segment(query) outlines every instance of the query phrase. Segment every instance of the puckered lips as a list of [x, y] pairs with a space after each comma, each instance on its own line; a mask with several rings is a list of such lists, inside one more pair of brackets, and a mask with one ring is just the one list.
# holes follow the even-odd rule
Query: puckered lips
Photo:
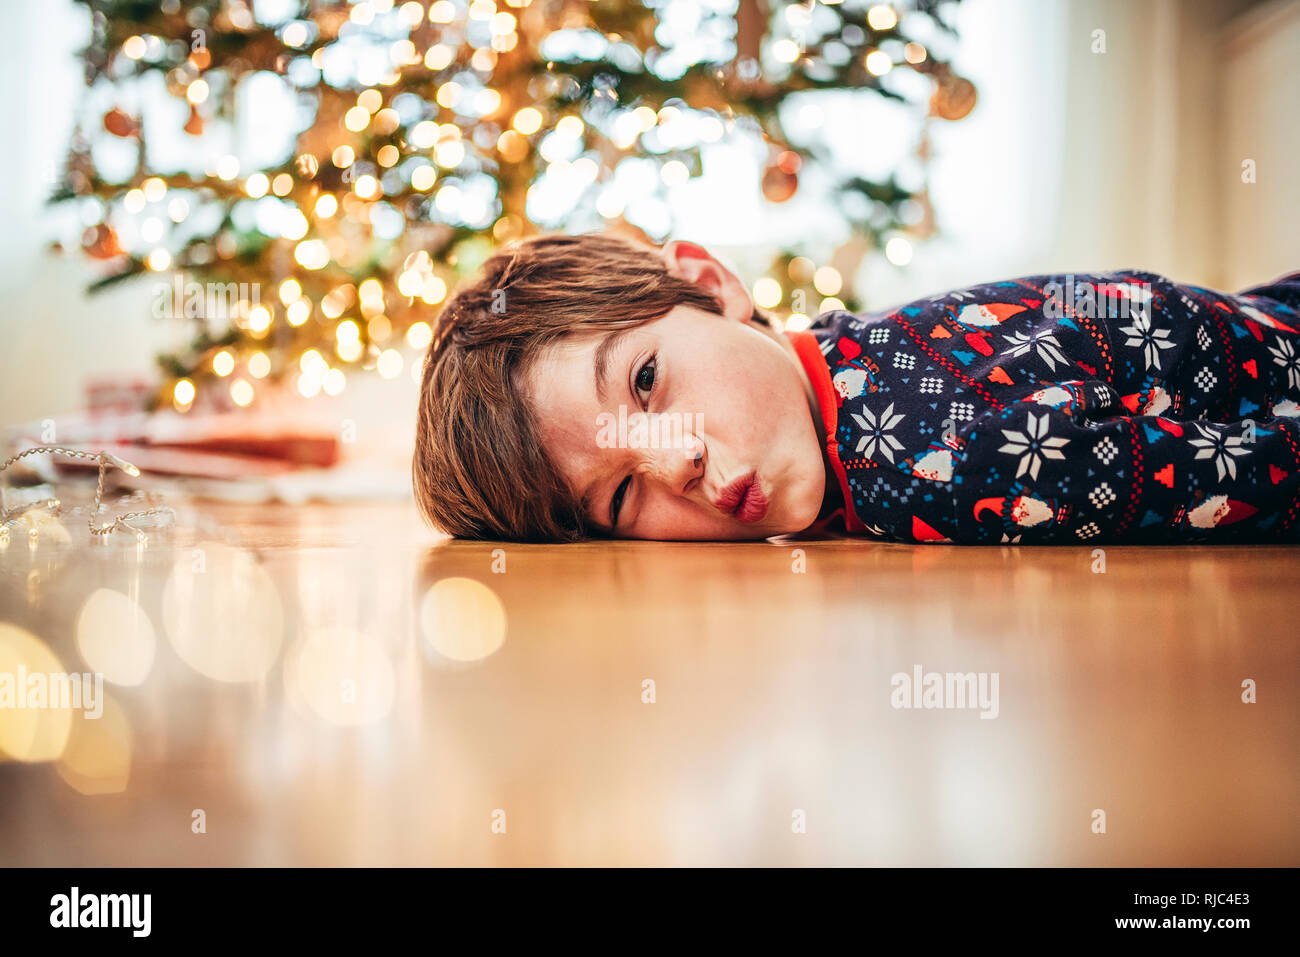
[[752, 472], [735, 480], [722, 489], [714, 504], [716, 508], [744, 523], [752, 523], [762, 520], [770, 506], [756, 473]]

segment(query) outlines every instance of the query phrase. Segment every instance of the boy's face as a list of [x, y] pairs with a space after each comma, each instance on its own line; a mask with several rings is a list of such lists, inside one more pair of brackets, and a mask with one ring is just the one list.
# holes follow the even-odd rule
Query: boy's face
[[815, 400], [792, 347], [749, 322], [753, 306], [740, 282], [696, 245], [674, 242], [663, 251], [672, 269], [711, 289], [726, 306], [723, 317], [681, 304], [658, 320], [632, 329], [565, 339], [539, 357], [525, 375], [525, 385], [540, 420], [541, 441], [576, 495], [586, 496], [588, 521], [618, 537], [661, 540], [718, 540], [755, 539], [803, 530], [813, 523], [822, 505], [826, 480]]

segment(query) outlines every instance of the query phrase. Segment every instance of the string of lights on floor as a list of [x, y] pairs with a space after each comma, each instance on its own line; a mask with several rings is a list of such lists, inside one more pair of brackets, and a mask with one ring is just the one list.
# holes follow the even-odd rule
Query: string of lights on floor
[[[12, 531], [24, 517], [41, 512], [55, 516], [85, 514], [92, 541], [102, 540], [117, 531], [133, 533], [139, 545], [147, 543], [148, 537], [141, 526], [133, 523], [149, 520], [155, 528], [167, 527], [175, 522], [175, 512], [171, 507], [156, 504], [160, 497], [137, 491], [119, 500], [118, 506], [143, 500], [150, 502], [150, 507], [119, 513], [109, 521], [96, 521], [106, 507], [103, 502], [107, 473], [110, 468], [118, 469], [133, 477], [139, 477], [141, 473], [136, 466], [107, 451], [96, 452], [52, 446], [35, 446], [13, 455], [0, 466], [1, 474], [21, 459], [40, 454], [53, 454], [98, 462], [98, 479], [91, 508], [65, 505], [58, 497], [39, 498], [9, 507], [7, 494], [0, 498], [0, 548], [8, 547]], [[28, 540], [31, 547], [37, 547], [41, 525], [28, 521]]]

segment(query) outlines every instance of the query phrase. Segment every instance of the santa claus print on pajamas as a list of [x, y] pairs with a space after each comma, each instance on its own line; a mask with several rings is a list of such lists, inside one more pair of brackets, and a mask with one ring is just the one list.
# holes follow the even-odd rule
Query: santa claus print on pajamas
[[820, 315], [807, 332], [788, 332], [815, 386], [826, 418], [828, 453], [847, 508], [835, 515], [849, 531], [906, 542], [1042, 544], [1300, 542], [1300, 272], [1234, 295], [1177, 283], [1151, 272], [1127, 271], [1088, 275], [1034, 276], [973, 287], [920, 300], [885, 314], [861, 316], [838, 310]]

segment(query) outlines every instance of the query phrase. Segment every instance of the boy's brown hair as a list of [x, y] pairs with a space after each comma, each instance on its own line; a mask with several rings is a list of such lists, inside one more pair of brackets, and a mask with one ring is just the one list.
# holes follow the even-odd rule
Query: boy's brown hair
[[[540, 235], [516, 241], [497, 249], [482, 266], [480, 275], [457, 289], [434, 322], [434, 337], [424, 361], [412, 468], [415, 498], [424, 520], [436, 528], [457, 537], [519, 541], [576, 541], [597, 532], [584, 521], [581, 505], [538, 440], [537, 415], [522, 388], [523, 376], [545, 348], [570, 335], [593, 332], [613, 332], [658, 320], [679, 304], [719, 314], [721, 304], [704, 288], [672, 274], [655, 248], [611, 234], [593, 233], [581, 235]], [[755, 309], [754, 320], [770, 326], [768, 318]]]

